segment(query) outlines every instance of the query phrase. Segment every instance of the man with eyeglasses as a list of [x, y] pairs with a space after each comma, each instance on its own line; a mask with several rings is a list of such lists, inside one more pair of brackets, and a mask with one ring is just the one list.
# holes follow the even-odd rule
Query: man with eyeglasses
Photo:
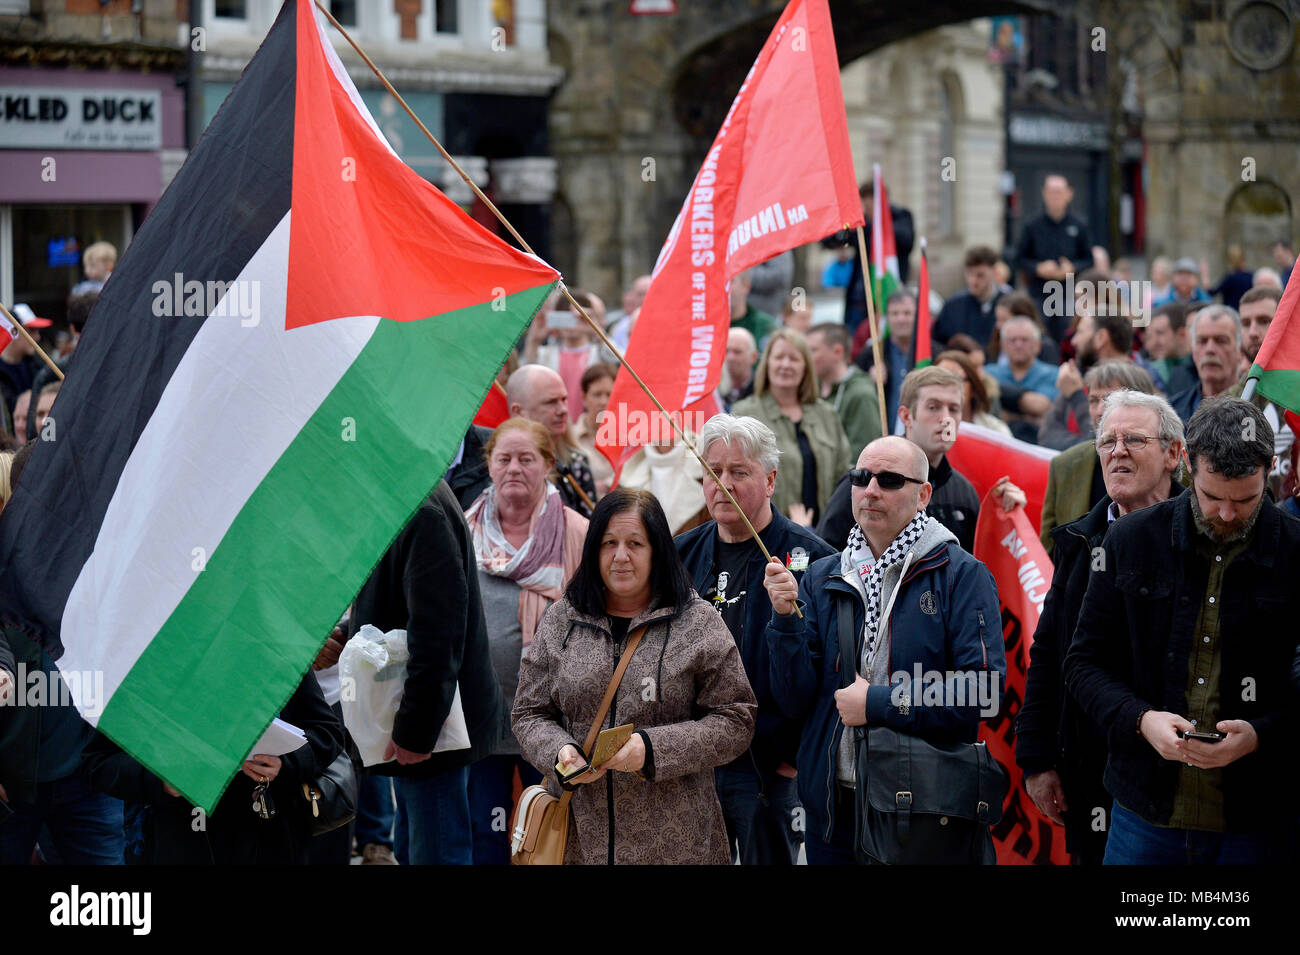
[[975, 742], [982, 715], [975, 694], [946, 694], [938, 704], [909, 683], [915, 670], [943, 675], [948, 686], [961, 681], [991, 689], [996, 707], [1000, 705], [1006, 670], [999, 602], [989, 569], [957, 545], [954, 534], [925, 512], [933, 490], [927, 478], [930, 463], [921, 447], [899, 436], [874, 440], [862, 452], [850, 477], [854, 524], [844, 551], [815, 561], [799, 581], [777, 560], [766, 565], [764, 583], [774, 611], [767, 632], [773, 694], [785, 714], [805, 720], [797, 758], [799, 795], [806, 812], [805, 846], [808, 864], [852, 864], [857, 860], [854, 795], [870, 771], [864, 739], [867, 726], [886, 726], [935, 742]]
[[[1289, 676], [1297, 648], [1300, 590], [1295, 584], [1295, 559], [1300, 550], [1300, 523], [1282, 514], [1266, 496], [1266, 478], [1274, 456], [1272, 431], [1262, 412], [1251, 403], [1224, 395], [1204, 400], [1186, 425], [1186, 457], [1193, 486], [1182, 494], [1119, 519], [1106, 535], [1088, 583], [1077, 628], [1065, 661], [1065, 685], [1109, 739], [1104, 784], [1113, 797], [1105, 864], [1255, 864], [1284, 860], [1292, 848], [1297, 713]], [[1125, 430], [1141, 441], [1137, 427]]]
[[1180, 494], [1183, 490], [1174, 478], [1183, 450], [1183, 423], [1163, 397], [1125, 389], [1110, 392], [1101, 411], [1095, 447], [1106, 492], [1085, 516], [1052, 530], [1054, 574], [1030, 648], [1030, 665], [1016, 731], [1016, 761], [1024, 773], [1025, 789], [1043, 815], [1065, 828], [1066, 846], [1076, 864], [1101, 864], [1105, 850], [1111, 801], [1102, 781], [1106, 758], [1106, 737], [1065, 690], [1063, 665], [1081, 609], [1091, 571], [1101, 569], [1096, 558], [1109, 527], [1120, 517]]

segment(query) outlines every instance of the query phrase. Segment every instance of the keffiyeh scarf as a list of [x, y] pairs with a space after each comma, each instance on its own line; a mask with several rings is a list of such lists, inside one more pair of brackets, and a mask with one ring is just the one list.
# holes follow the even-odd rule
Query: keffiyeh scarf
[[882, 609], [881, 601], [884, 571], [902, 560], [908, 551], [922, 536], [930, 519], [924, 512], [918, 512], [886, 549], [878, 559], [874, 557], [863, 532], [857, 524], [852, 527], [845, 553], [843, 571], [856, 573], [864, 588], [866, 599], [863, 660], [860, 669], [865, 670], [874, 652]]

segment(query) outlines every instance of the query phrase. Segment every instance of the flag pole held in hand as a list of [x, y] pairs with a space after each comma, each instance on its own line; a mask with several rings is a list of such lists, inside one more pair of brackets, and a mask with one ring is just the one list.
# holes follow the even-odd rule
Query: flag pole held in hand
[[[756, 530], [734, 497], [721, 481], [680, 427], [639, 375], [626, 361], [625, 357], [615, 344], [575, 298], [562, 280], [558, 287], [575, 312], [583, 318], [602, 342], [616, 357], [662, 414], [672, 428], [741, 515], [750, 533], [768, 562], [773, 559]], [[536, 255], [532, 248], [416, 115], [378, 67], [353, 39], [337, 20], [319, 0], [314, 0], [315, 5], [341, 34], [375, 74], [389, 93], [423, 132], [436, 149], [451, 165], [475, 194], [502, 224], [525, 252]], [[795, 612], [802, 619], [802, 615], [796, 605]], [[862, 230], [859, 226], [859, 236], [861, 241]]]
[[64, 373], [40, 346], [22, 324], [1, 302], [0, 309], [13, 327], [24, 337], [60, 381], [65, 379]]

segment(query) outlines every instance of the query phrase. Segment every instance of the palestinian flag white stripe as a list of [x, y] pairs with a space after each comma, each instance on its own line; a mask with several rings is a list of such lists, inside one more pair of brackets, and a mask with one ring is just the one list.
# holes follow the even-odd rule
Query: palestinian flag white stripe
[[[369, 340], [379, 320], [374, 317], [340, 319], [287, 332], [281, 319], [285, 305], [290, 217], [287, 213], [235, 282], [235, 296], [243, 306], [254, 288], [260, 308], [256, 323], [233, 313], [206, 320], [165, 388], [161, 400], [132, 451], [102, 523], [95, 547], [73, 586], [63, 618], [66, 654], [58, 663], [66, 670], [103, 672], [103, 693], [109, 697], [184, 597], [248, 499]], [[245, 403], [231, 404], [228, 386], [235, 377], [251, 384]], [[111, 643], [99, 638], [105, 632], [123, 635]], [[87, 719], [95, 724], [98, 715], [87, 709]]]

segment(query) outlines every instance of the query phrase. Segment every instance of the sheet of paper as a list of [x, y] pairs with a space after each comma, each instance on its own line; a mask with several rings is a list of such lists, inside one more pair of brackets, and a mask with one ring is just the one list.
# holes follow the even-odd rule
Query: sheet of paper
[[307, 743], [305, 735], [301, 729], [276, 717], [245, 758], [250, 758], [256, 754], [281, 756], [299, 748]]

